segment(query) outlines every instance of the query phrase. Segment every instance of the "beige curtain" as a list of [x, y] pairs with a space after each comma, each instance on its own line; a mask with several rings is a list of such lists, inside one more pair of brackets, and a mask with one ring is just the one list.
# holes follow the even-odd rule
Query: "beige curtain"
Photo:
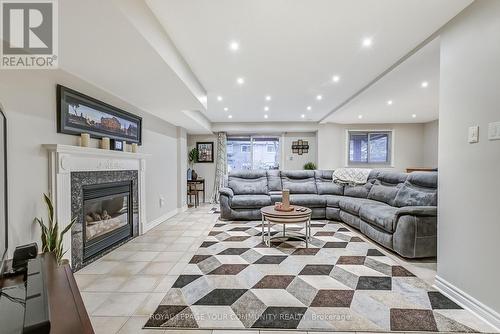
[[225, 132], [221, 132], [217, 133], [217, 137], [218, 136], [217, 140], [216, 165], [215, 175], [214, 186], [211, 199], [211, 203], [219, 203], [219, 189], [223, 187], [224, 176], [227, 174], [227, 154], [226, 150], [227, 144], [227, 136]]

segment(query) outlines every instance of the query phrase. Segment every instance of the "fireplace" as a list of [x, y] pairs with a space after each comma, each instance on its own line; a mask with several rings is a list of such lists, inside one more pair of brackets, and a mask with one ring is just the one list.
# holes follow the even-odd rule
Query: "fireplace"
[[132, 190], [132, 181], [123, 181], [88, 185], [82, 186], [83, 194], [83, 225], [82, 229], [83, 235], [83, 261], [86, 262], [99, 254], [133, 235], [132, 212], [133, 207]]
[[78, 218], [71, 230], [71, 249], [72, 269], [77, 271], [133, 238], [139, 234], [140, 206], [139, 199], [138, 172], [133, 170], [124, 170], [122, 171], [93, 171], [71, 172], [71, 216]]

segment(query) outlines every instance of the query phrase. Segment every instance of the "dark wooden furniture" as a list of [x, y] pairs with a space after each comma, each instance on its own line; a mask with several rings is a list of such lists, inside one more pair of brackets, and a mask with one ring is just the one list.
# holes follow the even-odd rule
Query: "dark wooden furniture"
[[[75, 280], [71, 269], [68, 264], [58, 265], [53, 254], [48, 253], [39, 255], [43, 258], [43, 265], [47, 287], [50, 315], [51, 334], [95, 334]], [[0, 286], [6, 287], [23, 283], [23, 276], [21, 275], [0, 280]]]
[[[198, 192], [202, 192], [203, 196], [203, 200], [202, 203], [205, 203], [205, 179], [203, 178], [198, 178], [195, 180], [187, 180], [187, 185], [188, 193], [191, 188], [196, 190]], [[201, 184], [201, 188], [197, 187]], [[189, 198], [189, 193], [188, 195], [188, 200]]]
[[412, 168], [408, 168], [407, 167], [406, 172], [409, 173], [417, 171], [430, 172], [435, 172], [436, 170], [436, 168], [420, 167], [413, 167]]

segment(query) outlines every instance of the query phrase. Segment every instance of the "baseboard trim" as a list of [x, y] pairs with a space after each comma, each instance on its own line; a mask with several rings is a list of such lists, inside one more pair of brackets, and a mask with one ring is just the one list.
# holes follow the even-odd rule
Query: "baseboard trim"
[[145, 233], [163, 222], [181, 212], [185, 211], [185, 209], [183, 208], [177, 208], [173, 210], [172, 210], [161, 216], [147, 223], [144, 227], [143, 233]]
[[436, 289], [461, 306], [466, 309], [470, 311], [487, 323], [492, 326], [498, 331], [500, 331], [500, 314], [486, 305], [485, 305], [439, 276], [436, 276], [434, 286]]

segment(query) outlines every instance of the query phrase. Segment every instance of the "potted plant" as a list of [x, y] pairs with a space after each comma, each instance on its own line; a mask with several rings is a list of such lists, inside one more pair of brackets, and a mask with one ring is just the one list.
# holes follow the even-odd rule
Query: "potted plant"
[[[197, 148], [194, 148], [190, 150], [188, 154], [189, 164], [191, 168], [189, 169], [188, 170], [188, 180], [195, 180], [197, 179], [197, 175], [193, 167], [194, 167], [194, 163], [198, 162], [199, 154], [199, 152]], [[191, 177], [189, 177], [190, 175], [191, 173]]]
[[59, 226], [56, 218], [52, 201], [50, 197], [46, 194], [44, 194], [44, 200], [47, 208], [48, 214], [48, 225], [45, 225], [43, 218], [34, 218], [34, 222], [39, 224], [41, 231], [42, 252], [53, 252], [55, 255], [57, 261], [60, 265], [63, 261], [62, 257], [67, 252], [63, 250], [63, 238], [64, 234], [68, 232], [76, 221], [76, 217], [72, 219], [70, 223], [59, 233]]
[[314, 170], [316, 169], [316, 165], [312, 162], [308, 162], [303, 166], [304, 170]]

